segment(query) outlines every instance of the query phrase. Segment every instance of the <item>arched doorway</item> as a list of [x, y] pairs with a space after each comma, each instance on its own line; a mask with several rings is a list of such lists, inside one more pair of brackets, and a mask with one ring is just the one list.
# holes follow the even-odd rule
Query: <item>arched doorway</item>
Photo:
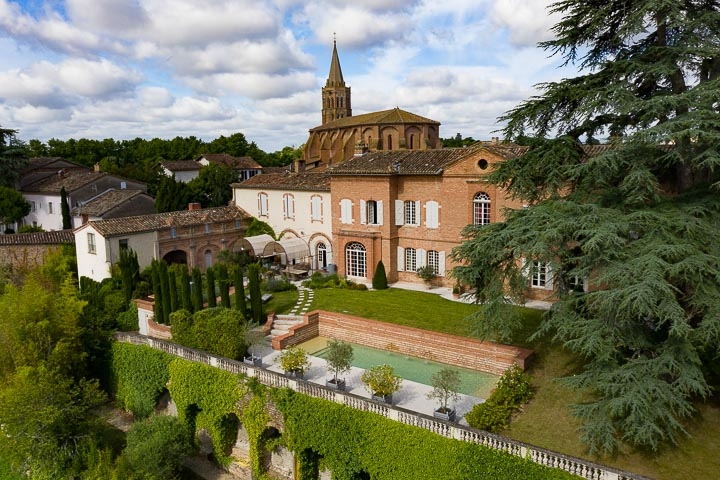
[[318, 270], [326, 270], [328, 265], [327, 246], [324, 242], [318, 242], [316, 246], [316, 265]]
[[168, 252], [163, 256], [163, 260], [169, 265], [174, 264], [181, 264], [186, 265], [188, 264], [187, 259], [187, 253], [182, 250], [175, 250]]

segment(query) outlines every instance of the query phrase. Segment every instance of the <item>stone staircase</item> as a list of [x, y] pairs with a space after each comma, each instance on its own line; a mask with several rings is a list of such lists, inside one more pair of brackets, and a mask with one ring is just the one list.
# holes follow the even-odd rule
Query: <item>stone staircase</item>
[[283, 335], [289, 332], [289, 329], [298, 324], [302, 323], [303, 319], [303, 315], [277, 315], [273, 323], [270, 333], [270, 337], [272, 338]]

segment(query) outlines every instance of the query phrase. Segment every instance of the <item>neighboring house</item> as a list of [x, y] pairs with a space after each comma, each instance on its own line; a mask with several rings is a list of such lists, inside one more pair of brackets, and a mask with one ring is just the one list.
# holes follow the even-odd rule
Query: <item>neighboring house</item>
[[235, 157], [228, 154], [204, 154], [196, 159], [196, 162], [203, 166], [207, 166], [212, 163], [228, 166], [238, 172], [238, 177], [240, 181], [246, 180], [262, 172], [263, 167], [250, 157], [246, 156], [240, 157]]
[[440, 123], [398, 108], [353, 116], [351, 105], [351, 89], [345, 83], [340, 65], [336, 44], [334, 43], [329, 75], [325, 85], [322, 89], [322, 125], [310, 129], [303, 153], [303, 158], [296, 162], [295, 171], [329, 166], [348, 160], [357, 154], [378, 151], [442, 149], [439, 131]]
[[11, 266], [15, 269], [22, 270], [29, 269], [38, 265], [44, 264], [46, 256], [51, 250], [56, 249], [64, 245], [73, 245], [75, 240], [72, 230], [57, 230], [59, 231], [0, 235], [0, 265], [7, 265]]
[[72, 170], [90, 171], [91, 169], [82, 165], [66, 160], [61, 157], [36, 157], [28, 160], [27, 165], [21, 170], [19, 190], [30, 184], [37, 182], [45, 178], [52, 177], [62, 172], [68, 172]]
[[67, 194], [68, 201], [70, 208], [78, 206], [101, 193], [110, 189], [148, 191], [145, 183], [126, 179], [103, 172], [86, 169], [61, 169], [51, 176], [46, 176], [24, 186], [21, 191], [26, 200], [31, 204], [31, 212], [23, 220], [23, 224], [39, 226], [48, 231], [62, 229], [61, 189], [64, 187]]
[[199, 171], [203, 166], [194, 160], [181, 160], [179, 161], [162, 161], [160, 164], [162, 172], [165, 176], [172, 177], [177, 181], [185, 183], [188, 183], [199, 175]]
[[100, 281], [110, 277], [110, 267], [119, 260], [119, 250], [127, 248], [136, 251], [141, 269], [147, 267], [153, 259], [163, 259], [169, 263], [180, 263], [203, 270], [213, 265], [222, 250], [234, 250], [243, 237], [252, 216], [236, 206], [200, 209], [198, 204], [192, 204], [188, 210], [130, 217], [117, 218], [88, 222], [74, 230], [79, 277], [85, 276]]
[[71, 210], [73, 227], [77, 227], [89, 221], [95, 221], [105, 219], [134, 216], [152, 214], [156, 213], [155, 208], [155, 201], [153, 197], [140, 190], [124, 190], [110, 189], [101, 193], [95, 197], [89, 199]]
[[303, 240], [309, 258], [309, 265], [312, 270], [329, 270], [334, 263], [332, 249], [332, 208], [330, 198], [329, 176], [324, 173], [287, 173], [263, 174], [255, 176], [245, 182], [233, 184], [233, 203], [271, 226], [281, 241], [295, 238]]

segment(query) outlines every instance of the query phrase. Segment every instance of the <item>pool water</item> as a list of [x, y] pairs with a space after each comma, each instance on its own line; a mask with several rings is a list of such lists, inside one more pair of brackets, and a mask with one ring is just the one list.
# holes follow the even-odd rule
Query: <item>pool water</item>
[[[446, 366], [459, 372], [461, 381], [459, 392], [465, 394], [481, 398], [487, 398], [494, 387], [499, 377], [491, 374], [470, 369], [459, 367], [393, 352], [351, 343], [354, 355], [352, 366], [365, 369], [382, 364], [388, 364], [393, 366], [396, 375], [407, 380], [430, 385], [432, 375]], [[318, 337], [301, 345], [310, 355], [323, 358], [327, 350], [327, 339]]]

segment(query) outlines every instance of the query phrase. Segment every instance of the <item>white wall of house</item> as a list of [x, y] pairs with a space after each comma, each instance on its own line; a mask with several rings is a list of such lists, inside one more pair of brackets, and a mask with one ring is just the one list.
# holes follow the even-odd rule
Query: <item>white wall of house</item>
[[62, 229], [62, 212], [60, 199], [60, 195], [44, 194], [35, 193], [31, 194], [26, 193], [22, 196], [32, 205], [31, 211], [23, 220], [24, 224], [40, 226], [47, 231]]
[[190, 170], [172, 171], [163, 166], [163, 174], [169, 177], [173, 177], [174, 176], [175, 180], [179, 182], [188, 183], [195, 178], [199, 176], [199, 170]]
[[[284, 232], [284, 237], [298, 237], [308, 242], [313, 260], [313, 268], [320, 268], [316, 263], [318, 243], [323, 242], [327, 249], [328, 258], [324, 261], [326, 265], [334, 263], [332, 252], [332, 203], [330, 199], [330, 192], [322, 191], [289, 190], [234, 188], [233, 196], [235, 204], [257, 218], [269, 224], [278, 236]], [[267, 195], [267, 208], [262, 204], [260, 194]]]
[[[75, 242], [79, 277], [85, 276], [99, 282], [111, 276], [110, 271], [111, 266], [118, 261], [121, 241], [126, 240], [128, 247], [137, 253], [139, 266], [141, 270], [149, 265], [156, 254], [157, 236], [155, 232], [138, 233], [105, 238], [89, 223], [75, 230]], [[95, 245], [91, 246], [91, 234]]]

